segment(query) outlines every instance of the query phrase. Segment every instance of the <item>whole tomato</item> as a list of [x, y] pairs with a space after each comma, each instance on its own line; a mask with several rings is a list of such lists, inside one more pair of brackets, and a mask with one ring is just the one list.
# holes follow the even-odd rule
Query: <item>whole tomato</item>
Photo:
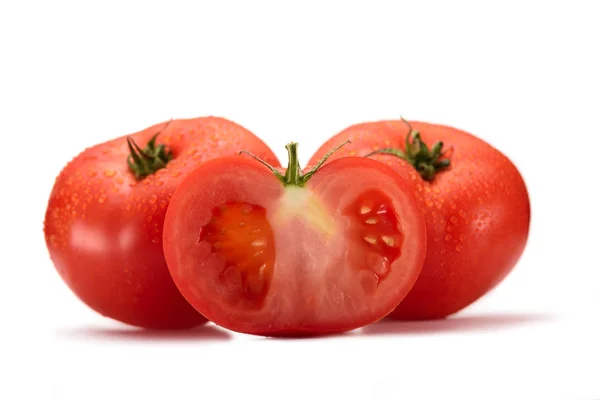
[[422, 122], [409, 122], [402, 120], [389, 120], [363, 123], [351, 126], [334, 136], [319, 149], [310, 162], [320, 159], [333, 144], [348, 140], [352, 141], [333, 155], [331, 159], [347, 156], [369, 156], [392, 167], [398, 174], [411, 183], [427, 225], [427, 252], [422, 271], [413, 288], [390, 316], [401, 319], [433, 319], [445, 317], [462, 309], [475, 301], [497, 285], [512, 269], [522, 254], [528, 237], [530, 218], [530, 204], [526, 186], [519, 171], [507, 157], [487, 143], [464, 131], [447, 126]]
[[244, 128], [226, 119], [215, 117], [203, 117], [192, 119], [180, 119], [158, 124], [128, 136], [121, 137], [87, 149], [66, 165], [56, 180], [48, 202], [44, 227], [46, 243], [52, 260], [61, 277], [79, 298], [90, 307], [103, 315], [128, 324], [149, 328], [187, 328], [206, 321], [181, 295], [169, 274], [162, 248], [162, 231], [165, 214], [173, 193], [190, 171], [207, 160], [226, 155], [236, 155], [241, 150], [249, 150], [275, 165], [280, 165], [274, 154], [261, 140]]

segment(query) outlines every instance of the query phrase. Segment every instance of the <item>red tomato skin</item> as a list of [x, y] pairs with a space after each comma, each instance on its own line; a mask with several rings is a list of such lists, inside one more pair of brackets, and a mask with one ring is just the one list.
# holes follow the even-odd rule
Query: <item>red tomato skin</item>
[[[205, 248], [195, 246], [198, 242], [198, 233], [209, 216], [203, 209], [207, 207], [202, 200], [211, 201], [213, 197], [253, 204], [271, 203], [281, 195], [283, 187], [270, 171], [251, 159], [239, 157], [212, 160], [191, 173], [179, 188], [167, 213], [163, 235], [163, 244], [169, 268], [173, 277], [181, 292], [191, 304], [213, 322], [230, 330], [249, 334], [276, 337], [296, 337], [335, 334], [358, 328], [378, 321], [388, 315], [409, 292], [419, 275], [426, 252], [426, 228], [422, 217], [417, 210], [417, 203], [405, 182], [387, 166], [367, 159], [347, 157], [334, 163], [329, 164], [318, 170], [306, 186], [311, 188], [323, 184], [327, 187], [344, 169], [351, 169], [352, 177], [360, 179], [361, 171], [365, 166], [387, 176], [391, 182], [402, 190], [406, 196], [402, 201], [405, 207], [401, 220], [410, 234], [404, 249], [411, 260], [394, 279], [402, 284], [392, 287], [393, 295], [387, 295], [384, 301], [376, 302], [372, 307], [378, 310], [373, 315], [357, 318], [350, 316], [315, 323], [309, 322], [286, 327], [278, 320], [266, 320], [259, 314], [258, 321], [252, 312], [242, 313], [238, 310], [223, 311], [219, 301], [208, 295], [201, 285], [210, 286], [206, 282], [196, 283], [206, 279], [206, 274], [194, 269], [202, 263], [198, 259], [207, 257]], [[245, 174], [251, 183], [235, 184], [228, 182], [216, 185], [213, 178], [228, 174]], [[304, 308], [316, 308], [308, 301], [296, 299], [297, 314], [301, 314]], [[195, 188], [219, 186], [218, 192], [204, 191], [194, 194]], [[189, 210], [191, 224], [181, 221], [182, 209]], [[370, 181], [372, 188], [377, 188], [377, 184]], [[185, 260], [196, 259], [192, 264]], [[250, 189], [240, 190], [243, 185]]]
[[162, 230], [165, 214], [172, 195], [182, 180], [195, 166], [215, 157], [237, 154], [241, 149], [253, 152], [274, 165], [279, 165], [276, 157], [262, 141], [243, 127], [220, 117], [203, 117], [191, 119], [182, 119], [154, 125], [129, 136], [142, 148], [154, 134], [161, 131], [156, 144], [167, 144], [174, 154], [167, 167], [139, 181], [134, 178], [127, 165], [128, 148], [125, 136], [86, 149], [65, 166], [56, 180], [49, 199], [44, 224], [45, 239], [50, 256], [59, 274], [71, 290], [87, 305], [104, 316], [138, 327], [161, 329], [187, 328], [206, 322], [205, 318], [191, 307], [176, 288], [169, 273], [162, 249]]
[[[389, 317], [401, 319], [439, 319], [455, 313], [471, 304], [492, 289], [506, 277], [522, 255], [528, 238], [530, 221], [530, 203], [526, 185], [519, 171], [505, 155], [482, 140], [464, 131], [447, 126], [416, 121], [410, 123], [415, 130], [420, 132], [424, 142], [430, 147], [437, 141], [442, 141], [451, 161], [449, 168], [437, 174], [432, 182], [425, 181], [406, 161], [394, 156], [378, 154], [370, 157], [392, 167], [399, 175], [412, 184], [415, 197], [418, 201], [427, 226], [427, 253], [421, 274], [413, 288]], [[403, 121], [368, 122], [348, 127], [325, 143], [310, 161], [315, 162], [332, 146], [349, 139], [350, 143], [333, 155], [331, 159], [347, 156], [364, 156], [374, 150], [389, 147], [404, 149], [404, 141], [409, 128]]]

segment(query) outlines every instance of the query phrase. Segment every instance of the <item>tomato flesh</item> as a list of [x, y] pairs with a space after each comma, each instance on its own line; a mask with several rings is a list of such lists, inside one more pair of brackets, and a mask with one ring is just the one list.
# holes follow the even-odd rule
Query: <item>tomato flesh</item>
[[218, 254], [222, 259], [222, 270], [219, 277], [219, 282], [226, 290], [227, 300], [233, 305], [238, 304], [240, 300], [244, 302], [246, 307], [260, 307], [265, 299], [272, 278], [275, 259], [274, 242], [272, 229], [266, 217], [266, 211], [263, 207], [247, 204], [225, 204], [214, 209], [209, 223], [202, 228], [199, 238], [199, 242], [206, 241], [210, 243], [212, 252]]
[[316, 172], [304, 187], [284, 186], [270, 171], [255, 161], [240, 158], [224, 158], [206, 163], [187, 177], [174, 195], [165, 220], [163, 244], [170, 272], [181, 293], [199, 312], [217, 324], [235, 331], [273, 336], [343, 332], [381, 319], [395, 308], [416, 281], [425, 255], [425, 223], [409, 190], [392, 170], [382, 164], [363, 158], [345, 159], [329, 164]]

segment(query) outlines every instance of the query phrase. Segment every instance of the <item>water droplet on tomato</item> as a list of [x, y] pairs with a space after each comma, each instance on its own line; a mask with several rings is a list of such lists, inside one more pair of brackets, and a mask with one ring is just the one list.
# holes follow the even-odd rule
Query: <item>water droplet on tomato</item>
[[153, 194], [153, 195], [150, 196], [148, 201], [149, 201], [150, 204], [155, 204], [158, 200], [158, 196]]
[[106, 201], [107, 197], [107, 196], [103, 194], [99, 196], [98, 201], [98, 202], [102, 204], [103, 203]]
[[108, 169], [104, 171], [104, 175], [109, 178], [113, 177], [116, 173], [117, 172], [113, 169]]

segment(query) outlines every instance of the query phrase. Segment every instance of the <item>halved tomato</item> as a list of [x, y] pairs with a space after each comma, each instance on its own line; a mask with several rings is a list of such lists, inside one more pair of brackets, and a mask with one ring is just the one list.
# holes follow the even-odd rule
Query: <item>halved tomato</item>
[[370, 159], [349, 157], [334, 161], [321, 168], [324, 160], [303, 174], [297, 160], [297, 143], [287, 145], [289, 156], [289, 167], [284, 173], [259, 160], [246, 157], [226, 157], [207, 162], [192, 172], [182, 183], [174, 195], [166, 216], [163, 234], [164, 251], [171, 274], [179, 290], [193, 307], [215, 323], [233, 331], [271, 336], [322, 334], [351, 330], [383, 318], [396, 307], [409, 291], [419, 275], [426, 251], [426, 233], [424, 220], [408, 185], [389, 167]]

